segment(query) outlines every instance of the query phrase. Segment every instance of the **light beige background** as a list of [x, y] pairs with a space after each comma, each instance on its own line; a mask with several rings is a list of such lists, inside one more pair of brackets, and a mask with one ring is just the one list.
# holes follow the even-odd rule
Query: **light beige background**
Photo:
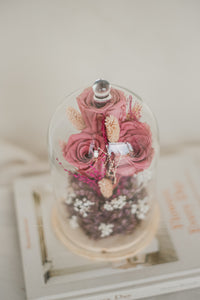
[[157, 116], [160, 128], [161, 142], [163, 146], [188, 141], [200, 141], [200, 84], [200, 0], [172, 0], [168, 1], [158, 0], [98, 0], [75, 0], [7, 1], [0, 0], [0, 136], [42, 156], [46, 156], [46, 134], [49, 120], [55, 108], [65, 95], [82, 86], [90, 84], [99, 77], [104, 77], [110, 81], [131, 89], [140, 95], [150, 106]]

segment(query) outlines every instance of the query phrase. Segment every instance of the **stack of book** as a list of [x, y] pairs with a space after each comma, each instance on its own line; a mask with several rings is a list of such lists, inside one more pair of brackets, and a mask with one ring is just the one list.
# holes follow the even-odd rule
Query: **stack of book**
[[157, 234], [151, 244], [136, 256], [128, 259], [113, 263], [93, 262], [70, 253], [55, 237], [51, 223], [51, 214], [54, 203], [50, 174], [18, 179], [15, 183], [15, 200], [22, 257], [27, 295], [28, 299], [54, 300], [58, 299], [67, 300], [100, 300], [135, 299], [187, 289], [200, 286], [200, 262], [199, 258], [200, 246], [200, 161], [197, 151], [188, 150], [162, 156], [159, 163], [158, 178], [158, 201], [161, 213], [160, 224]]

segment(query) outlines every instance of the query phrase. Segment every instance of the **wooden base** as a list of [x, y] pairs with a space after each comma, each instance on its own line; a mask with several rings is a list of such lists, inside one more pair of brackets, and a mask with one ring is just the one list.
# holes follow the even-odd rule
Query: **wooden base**
[[63, 222], [59, 217], [58, 212], [56, 207], [53, 208], [52, 215], [52, 224], [56, 235], [61, 242], [71, 251], [76, 254], [87, 258], [91, 260], [100, 261], [115, 261], [125, 259], [131, 257], [135, 255], [146, 247], [151, 241], [155, 235], [158, 227], [160, 215], [158, 206], [156, 205], [151, 213], [150, 218], [146, 224], [147, 221], [143, 221], [135, 230], [132, 234], [126, 235], [121, 234], [110, 237], [105, 238], [98, 241], [93, 240], [88, 237], [84, 233], [81, 228], [71, 229], [67, 222], [63, 223]]

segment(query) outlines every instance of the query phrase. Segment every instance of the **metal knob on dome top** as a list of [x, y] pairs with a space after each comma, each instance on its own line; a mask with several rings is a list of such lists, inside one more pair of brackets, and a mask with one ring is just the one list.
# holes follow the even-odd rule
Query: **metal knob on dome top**
[[105, 102], [111, 99], [110, 90], [111, 90], [111, 86], [109, 82], [105, 80], [101, 79], [97, 80], [96, 80], [93, 85], [94, 96], [94, 100], [101, 103], [104, 102]]

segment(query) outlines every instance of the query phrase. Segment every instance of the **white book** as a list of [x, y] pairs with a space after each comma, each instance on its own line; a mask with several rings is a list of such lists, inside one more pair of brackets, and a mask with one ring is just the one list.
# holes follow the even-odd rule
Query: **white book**
[[200, 175], [193, 156], [188, 159], [188, 153], [178, 154], [166, 156], [161, 159], [159, 164], [158, 189], [158, 200], [161, 212], [161, 220], [159, 229], [156, 236], [150, 245], [142, 252], [133, 258], [113, 263], [94, 262], [75, 255], [68, 251], [55, 236], [51, 223], [51, 212], [55, 201], [53, 195], [50, 174], [18, 179], [15, 183], [15, 198], [17, 218], [27, 296], [27, 299], [36, 300], [54, 300], [58, 299], [67, 300], [97, 300], [136, 299], [192, 288], [200, 286], [200, 183]]

